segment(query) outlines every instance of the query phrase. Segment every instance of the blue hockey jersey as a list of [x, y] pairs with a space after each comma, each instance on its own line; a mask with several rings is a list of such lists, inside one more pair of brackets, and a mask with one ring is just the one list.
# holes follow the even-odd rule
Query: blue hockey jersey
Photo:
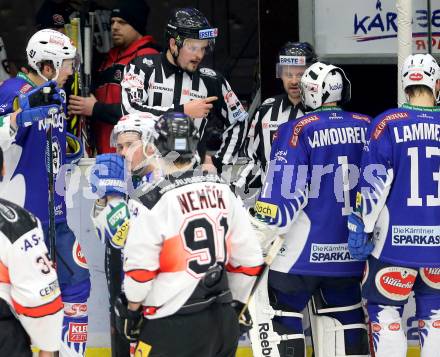
[[299, 120], [280, 125], [271, 153], [271, 161], [262, 192], [256, 204], [256, 211], [265, 218], [266, 223], [276, 227], [279, 234], [285, 234], [285, 243], [271, 267], [272, 270], [286, 273], [323, 276], [360, 276], [364, 264], [355, 260], [349, 254], [347, 242], [348, 235], [347, 224], [347, 216], [352, 212], [359, 175], [359, 169], [363, 147], [366, 141], [366, 134], [370, 119], [367, 115], [346, 112], [336, 107], [324, 107], [319, 110], [308, 114]]
[[403, 107], [389, 110], [375, 118], [371, 125], [368, 135], [369, 141], [362, 158], [362, 177], [361, 182], [362, 214], [365, 225], [365, 232], [373, 232], [375, 247], [371, 255], [385, 262], [411, 267], [440, 267], [440, 109], [404, 105]]
[[[25, 128], [19, 128], [14, 136], [8, 138], [8, 142], [2, 141], [3, 148], [9, 147], [5, 152], [6, 175], [0, 185], [1, 196], [27, 209], [39, 218], [44, 225], [49, 219], [49, 211], [48, 174], [46, 160], [50, 151], [46, 143], [46, 124], [42, 121]], [[0, 115], [4, 116], [14, 111], [14, 100], [19, 94], [28, 92], [36, 86], [25, 74], [19, 73], [17, 77], [6, 80], [0, 86]], [[66, 143], [66, 117], [64, 113], [60, 113], [55, 118], [53, 126], [52, 148], [54, 176], [61, 172], [61, 166], [65, 163]], [[64, 174], [58, 176], [55, 185], [55, 222], [66, 221], [66, 208], [63, 196], [65, 189]], [[4, 119], [0, 122], [4, 126]]]

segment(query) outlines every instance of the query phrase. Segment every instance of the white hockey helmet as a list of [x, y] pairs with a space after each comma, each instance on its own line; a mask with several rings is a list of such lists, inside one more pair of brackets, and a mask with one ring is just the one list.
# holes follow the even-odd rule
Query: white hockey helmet
[[120, 133], [129, 132], [135, 132], [139, 133], [144, 146], [150, 143], [153, 143], [157, 135], [155, 128], [155, 125], [158, 119], [158, 117], [150, 113], [142, 112], [137, 112], [128, 114], [120, 118], [118, 122], [113, 128], [110, 139], [110, 145], [115, 148], [117, 143], [117, 138]]
[[300, 86], [301, 96], [303, 104], [308, 108], [314, 110], [326, 103], [335, 102], [347, 103], [351, 97], [351, 84], [345, 75], [344, 71], [340, 68], [332, 65], [327, 65], [320, 62], [316, 62], [306, 69], [301, 79]]
[[52, 61], [54, 67], [57, 75], [52, 79], [56, 80], [64, 60], [69, 59], [77, 60], [77, 53], [76, 49], [72, 44], [70, 39], [65, 35], [57, 31], [50, 29], [44, 29], [35, 33], [28, 42], [26, 50], [27, 58], [29, 65], [42, 77], [46, 79], [41, 73], [39, 64], [43, 61]]
[[429, 54], [414, 54], [416, 55], [411, 55], [406, 58], [402, 67], [401, 74], [402, 85], [404, 92], [407, 87], [414, 85], [424, 85], [430, 88], [435, 98], [437, 97], [435, 92], [436, 82], [439, 78], [440, 74], [440, 68], [433, 56]]

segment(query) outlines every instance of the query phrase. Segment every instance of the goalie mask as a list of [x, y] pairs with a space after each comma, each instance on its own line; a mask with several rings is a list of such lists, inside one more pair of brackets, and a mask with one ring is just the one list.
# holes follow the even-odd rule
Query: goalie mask
[[438, 95], [436, 93], [436, 83], [440, 75], [440, 70], [436, 60], [429, 54], [415, 54], [407, 57], [403, 64], [401, 74], [402, 85], [404, 92], [409, 87], [414, 85], [423, 85], [428, 87], [432, 91], [434, 98], [438, 99]]
[[309, 66], [317, 61], [317, 56], [312, 46], [307, 42], [287, 42], [279, 52], [278, 61], [276, 65], [276, 78], [281, 78], [284, 76], [289, 75], [289, 69], [294, 69], [300, 67], [304, 68]]
[[344, 72], [341, 68], [332, 65], [328, 65], [318, 62], [309, 67], [304, 73], [301, 79], [300, 85], [301, 99], [306, 108], [310, 110], [314, 110], [320, 107], [325, 103], [338, 102], [341, 104], [347, 103], [351, 97], [351, 85]]
[[[67, 64], [73, 66], [73, 71], [79, 66], [79, 60], [76, 49], [71, 43], [70, 39], [65, 35], [57, 31], [49, 29], [44, 29], [35, 33], [28, 42], [26, 50], [27, 58], [29, 65], [43, 78], [48, 79], [43, 76], [41, 72], [41, 63], [44, 61], [51, 61], [54, 67], [56, 74], [53, 80], [57, 79], [61, 68]], [[71, 59], [71, 64], [66, 61]]]
[[199, 133], [192, 120], [190, 117], [183, 113], [173, 112], [167, 112], [158, 119], [155, 129], [157, 133], [157, 136], [154, 142], [155, 146], [164, 159], [169, 153], [175, 152], [178, 153], [180, 158], [187, 159], [193, 159], [196, 155], [197, 146], [199, 139]]

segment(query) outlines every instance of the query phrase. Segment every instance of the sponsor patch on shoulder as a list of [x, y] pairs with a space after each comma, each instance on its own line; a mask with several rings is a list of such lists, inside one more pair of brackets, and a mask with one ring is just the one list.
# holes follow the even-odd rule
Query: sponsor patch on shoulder
[[362, 115], [355, 113], [353, 113], [352, 116], [352, 118], [365, 121], [365, 122], [370, 123], [371, 120], [370, 119], [368, 116]]
[[390, 121], [407, 118], [410, 115], [406, 112], [399, 112], [395, 113], [392, 113], [387, 115], [377, 124], [373, 130], [373, 132], [372, 137], [376, 140], [378, 140], [382, 134], [387, 125], [388, 122]]
[[257, 201], [255, 205], [255, 209], [257, 213], [261, 215], [266, 216], [273, 218], [275, 218], [277, 214], [278, 206], [268, 203], [260, 201]]
[[201, 74], [207, 75], [209, 76], [213, 76], [213, 77], [217, 75], [215, 71], [209, 68], [203, 67], [204, 68], [200, 68], [200, 70], [199, 70]]
[[271, 104], [275, 102], [275, 98], [269, 98], [265, 100], [261, 105], [266, 105]]
[[316, 121], [320, 119], [317, 115], [312, 115], [298, 121], [296, 125], [294, 126], [292, 136], [290, 140], [290, 144], [292, 147], [296, 147], [298, 143], [298, 138], [304, 127], [311, 123]]

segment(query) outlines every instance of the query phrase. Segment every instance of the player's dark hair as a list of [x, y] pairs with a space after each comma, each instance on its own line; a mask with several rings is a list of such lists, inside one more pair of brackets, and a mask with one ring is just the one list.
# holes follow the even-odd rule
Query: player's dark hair
[[431, 95], [432, 95], [432, 90], [428, 86], [422, 85], [410, 85], [412, 86], [408, 86], [405, 90], [406, 94], [410, 97], [414, 97], [426, 94]]

